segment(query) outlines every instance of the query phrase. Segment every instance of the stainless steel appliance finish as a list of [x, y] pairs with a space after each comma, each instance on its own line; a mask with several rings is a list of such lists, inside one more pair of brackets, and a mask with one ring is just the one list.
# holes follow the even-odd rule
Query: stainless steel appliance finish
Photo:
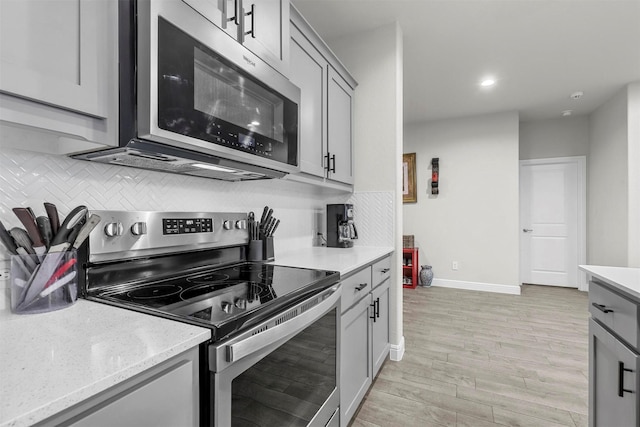
[[82, 295], [88, 299], [208, 328], [212, 334], [212, 340], [201, 347], [201, 424], [213, 426], [254, 425], [299, 425], [324, 426], [339, 415], [339, 388], [340, 296], [339, 273], [245, 261], [248, 239], [247, 214], [240, 213], [92, 211], [103, 219], [90, 237]]
[[338, 247], [347, 248], [353, 246], [354, 240], [358, 239], [357, 229], [354, 220], [353, 209], [353, 205], [349, 204], [329, 204], [327, 207], [327, 247]]
[[299, 170], [298, 137], [300, 90], [288, 80], [184, 2], [172, 0], [131, 0], [120, 2], [119, 30], [120, 72], [120, 88], [119, 147], [73, 156], [79, 159], [224, 180], [248, 180], [280, 177]]

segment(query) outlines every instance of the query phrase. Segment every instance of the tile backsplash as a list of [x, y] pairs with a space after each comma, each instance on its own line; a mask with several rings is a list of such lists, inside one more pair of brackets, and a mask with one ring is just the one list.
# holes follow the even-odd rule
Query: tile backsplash
[[[356, 244], [370, 246], [391, 246], [393, 242], [393, 197], [391, 192], [372, 192], [327, 196], [317, 187], [285, 180], [269, 180], [249, 182], [228, 182], [76, 160], [64, 156], [50, 155], [3, 148], [0, 154], [0, 217], [7, 228], [20, 225], [10, 209], [17, 206], [31, 206], [37, 215], [44, 215], [43, 201], [48, 201], [56, 204], [62, 216], [81, 203], [92, 209], [170, 211], [253, 211], [259, 216], [263, 206], [268, 205], [274, 209], [274, 215], [281, 219], [275, 241], [276, 257], [279, 250], [314, 245], [317, 231], [325, 231], [325, 203], [353, 203], [360, 239]], [[0, 259], [8, 259], [7, 253], [1, 247]]]

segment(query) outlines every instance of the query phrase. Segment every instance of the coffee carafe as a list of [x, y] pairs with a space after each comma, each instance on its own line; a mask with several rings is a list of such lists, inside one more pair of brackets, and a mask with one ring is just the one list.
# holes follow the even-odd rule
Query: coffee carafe
[[327, 247], [334, 247], [348, 248], [353, 246], [354, 240], [358, 238], [357, 229], [354, 220], [352, 204], [329, 204], [327, 207]]

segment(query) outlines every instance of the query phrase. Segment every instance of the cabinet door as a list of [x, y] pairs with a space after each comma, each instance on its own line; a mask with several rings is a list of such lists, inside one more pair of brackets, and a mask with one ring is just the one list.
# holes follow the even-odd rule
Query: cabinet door
[[330, 171], [328, 177], [333, 180], [349, 184], [353, 183], [352, 143], [353, 121], [352, 110], [353, 112], [353, 90], [341, 76], [330, 65], [328, 76], [328, 117], [327, 121], [328, 131], [328, 150], [330, 154]]
[[232, 37], [237, 40], [239, 35], [239, 16], [236, 20], [236, 9], [237, 1], [231, 0], [181, 0], [187, 4], [212, 23], [226, 32]]
[[372, 383], [370, 351], [371, 346], [370, 335], [370, 297], [368, 296], [342, 315], [341, 319], [340, 382], [340, 426], [346, 426], [355, 413], [360, 403], [364, 397], [369, 387]]
[[390, 279], [386, 279], [385, 282], [373, 290], [372, 294], [374, 307], [372, 307], [375, 311], [375, 319], [371, 319], [372, 323], [372, 361], [373, 371], [372, 376], [375, 377], [386, 359], [390, 351], [389, 328], [389, 289]]
[[293, 24], [291, 28], [290, 79], [301, 91], [299, 139], [300, 137], [300, 167], [302, 172], [321, 177], [325, 177], [325, 154], [326, 138], [325, 125], [327, 69], [327, 62], [318, 51], [300, 31]]
[[199, 351], [197, 347], [183, 353], [115, 386], [48, 419], [38, 425], [42, 427], [71, 426], [75, 427], [148, 426], [173, 426], [196, 427], [200, 424], [199, 367]]
[[590, 350], [589, 401], [590, 414], [589, 418], [591, 427], [614, 427], [637, 426], [639, 421], [639, 404], [638, 392], [640, 360], [638, 355], [591, 318], [589, 322], [590, 338]]
[[104, 15], [109, 1], [85, 0], [33, 1], [28, 0], [1, 0], [0, 6], [0, 91], [96, 117], [105, 118], [107, 114], [105, 74], [106, 26]]
[[289, 0], [239, 0], [242, 13], [242, 26], [240, 40], [246, 47], [282, 74], [288, 75], [289, 49]]

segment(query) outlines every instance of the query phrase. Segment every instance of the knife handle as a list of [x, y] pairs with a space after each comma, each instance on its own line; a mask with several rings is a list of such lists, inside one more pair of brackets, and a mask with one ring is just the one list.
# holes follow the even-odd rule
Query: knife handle
[[55, 205], [51, 203], [45, 202], [44, 204], [45, 210], [50, 221], [52, 233], [55, 236], [58, 231], [60, 227], [59, 215], [57, 209]]
[[24, 226], [32, 241], [34, 247], [41, 247], [45, 246], [39, 230], [35, 221], [30, 211], [26, 208], [13, 208], [13, 211], [18, 218]]

